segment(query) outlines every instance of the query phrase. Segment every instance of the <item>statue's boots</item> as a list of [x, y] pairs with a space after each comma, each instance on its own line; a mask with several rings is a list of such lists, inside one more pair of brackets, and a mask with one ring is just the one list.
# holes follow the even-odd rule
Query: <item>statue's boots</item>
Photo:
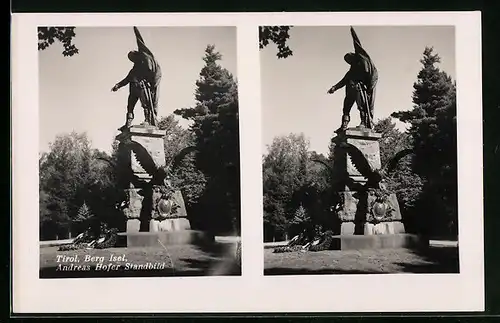
[[145, 119], [143, 123], [141, 124], [146, 125], [151, 125], [151, 121], [150, 123], [151, 118], [151, 114], [148, 108], [144, 108], [144, 115]]
[[350, 119], [349, 115], [343, 115], [342, 117], [342, 121], [341, 126], [334, 132], [338, 133], [345, 132], [346, 128], [347, 129]]
[[129, 130], [132, 125], [132, 120], [133, 122], [134, 117], [133, 113], [127, 113], [126, 121], [125, 125], [124, 125], [117, 130], [124, 131]]

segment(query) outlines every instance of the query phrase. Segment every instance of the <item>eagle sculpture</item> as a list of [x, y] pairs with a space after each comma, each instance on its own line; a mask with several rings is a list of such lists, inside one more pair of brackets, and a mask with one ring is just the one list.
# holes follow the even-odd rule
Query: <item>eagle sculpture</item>
[[[379, 169], [374, 169], [370, 164], [368, 160], [362, 152], [356, 146], [349, 143], [341, 143], [338, 147], [345, 150], [350, 157], [353, 165], [364, 178], [368, 179], [364, 186], [366, 188], [379, 188], [380, 182], [390, 174], [396, 167], [401, 159], [406, 156], [414, 153], [413, 149], [405, 149], [397, 153], [392, 157]], [[312, 161], [320, 163], [329, 169], [333, 176], [333, 167], [322, 160], [313, 159]]]
[[[188, 146], [175, 155], [173, 159], [164, 167], [158, 166], [151, 155], [143, 145], [136, 141], [132, 140], [128, 140], [123, 142], [132, 152], [140, 165], [151, 177], [150, 183], [153, 185], [164, 185], [169, 178], [171, 172], [177, 168], [186, 155], [196, 150], [195, 146]], [[117, 167], [115, 163], [108, 159], [103, 157], [98, 157], [98, 159], [105, 161], [115, 167]]]
[[[153, 218], [160, 219], [170, 216], [179, 208], [185, 213], [185, 209], [184, 202], [182, 198], [182, 194], [171, 185], [170, 180], [171, 172], [177, 168], [185, 156], [196, 149], [193, 145], [183, 149], [175, 155], [173, 159], [164, 167], [158, 166], [151, 155], [143, 145], [136, 141], [129, 139], [121, 142], [125, 145], [125, 151], [129, 151], [133, 153], [141, 167], [152, 177], [147, 186], [154, 188], [152, 193], [148, 189], [145, 191], [141, 189], [138, 194], [143, 196], [152, 194]], [[144, 187], [138, 177], [133, 173], [131, 169], [125, 170], [130, 174], [125, 176], [131, 176], [132, 183], [137, 187]], [[117, 208], [123, 210], [129, 208], [129, 201], [124, 197], [122, 201], [117, 202]], [[118, 166], [108, 158], [99, 157], [98, 159], [105, 161], [114, 167]]]
[[127, 144], [135, 156], [138, 162], [141, 166], [151, 177], [151, 185], [163, 185], [170, 175], [170, 173], [178, 167], [183, 159], [186, 155], [196, 150], [195, 146], [190, 146], [183, 149], [178, 153], [174, 157], [165, 167], [159, 167], [155, 162], [153, 158], [144, 146], [136, 141], [130, 140]]

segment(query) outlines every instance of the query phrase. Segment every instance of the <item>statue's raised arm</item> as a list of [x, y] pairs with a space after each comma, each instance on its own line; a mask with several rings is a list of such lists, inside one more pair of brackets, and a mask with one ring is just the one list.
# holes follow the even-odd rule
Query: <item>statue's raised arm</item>
[[139, 52], [147, 54], [151, 56], [153, 56], [153, 54], [145, 44], [145, 43], [137, 27], [134, 26], [133, 29], [134, 29], [134, 33], [136, 37], [137, 44]]
[[366, 57], [369, 57], [368, 53], [366, 52], [362, 46], [358, 36], [357, 35], [353, 27], [351, 25], [350, 30], [352, 36], [355, 52], [356, 53], [362, 55]]

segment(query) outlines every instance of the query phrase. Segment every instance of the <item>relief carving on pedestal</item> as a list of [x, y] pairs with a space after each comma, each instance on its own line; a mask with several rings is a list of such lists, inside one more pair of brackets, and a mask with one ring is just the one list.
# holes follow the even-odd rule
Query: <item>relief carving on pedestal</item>
[[[357, 148], [361, 152], [368, 163], [371, 169], [380, 169], [381, 167], [380, 153], [379, 144], [377, 141], [370, 140], [356, 139], [349, 139], [347, 144], [349, 144]], [[358, 176], [362, 175], [360, 171], [356, 168], [355, 163], [352, 159], [351, 154], [347, 154], [347, 171], [349, 175], [354, 176]]]

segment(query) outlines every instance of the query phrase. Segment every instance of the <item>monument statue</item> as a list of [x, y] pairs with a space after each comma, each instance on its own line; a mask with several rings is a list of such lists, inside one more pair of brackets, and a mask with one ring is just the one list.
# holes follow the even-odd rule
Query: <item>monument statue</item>
[[344, 56], [344, 60], [350, 65], [350, 69], [340, 81], [329, 89], [327, 93], [332, 94], [343, 87], [346, 87], [346, 94], [343, 105], [343, 109], [342, 122], [340, 128], [335, 131], [338, 133], [346, 130], [350, 120], [350, 111], [355, 101], [360, 114], [361, 122], [360, 127], [372, 129], [373, 125], [374, 107], [375, 89], [378, 79], [378, 72], [371, 58], [362, 46], [360, 41], [352, 26], [350, 30], [353, 40], [355, 53], [348, 53]]
[[[407, 233], [396, 193], [392, 185], [386, 185], [394, 182], [396, 178], [392, 177], [401, 159], [414, 153], [413, 149], [404, 149], [398, 152], [382, 165], [379, 141], [384, 135], [373, 130], [375, 88], [378, 80], [378, 73], [370, 57], [362, 47], [360, 41], [353, 28], [349, 27], [353, 39], [355, 52], [346, 54], [343, 59], [350, 65], [350, 69], [340, 81], [327, 91], [331, 94], [346, 86], [346, 96], [344, 100], [342, 122], [341, 126], [331, 140], [331, 147], [333, 147], [332, 160], [312, 159], [312, 161], [322, 164], [329, 170], [330, 183], [325, 193], [331, 196], [320, 202], [321, 207], [331, 212], [333, 217], [317, 221], [316, 226], [325, 224], [327, 230], [322, 233], [322, 227], [313, 233], [307, 226], [303, 232], [295, 237], [285, 246], [277, 248], [273, 252], [307, 251], [320, 251], [330, 249], [350, 250], [389, 248], [418, 248], [428, 246], [428, 239], [415, 234]], [[350, 119], [350, 110], [356, 102], [361, 118], [361, 124], [357, 127], [348, 127]]]
[[111, 90], [114, 92], [128, 84], [129, 84], [129, 93], [127, 106], [126, 123], [119, 130], [124, 131], [131, 127], [134, 116], [134, 109], [139, 99], [144, 110], [145, 122], [143, 123], [156, 127], [156, 123], [159, 84], [161, 79], [161, 70], [159, 65], [153, 54], [146, 45], [137, 27], [133, 27], [137, 43], [138, 49], [128, 52], [128, 58], [134, 65], [125, 78], [116, 84]]

